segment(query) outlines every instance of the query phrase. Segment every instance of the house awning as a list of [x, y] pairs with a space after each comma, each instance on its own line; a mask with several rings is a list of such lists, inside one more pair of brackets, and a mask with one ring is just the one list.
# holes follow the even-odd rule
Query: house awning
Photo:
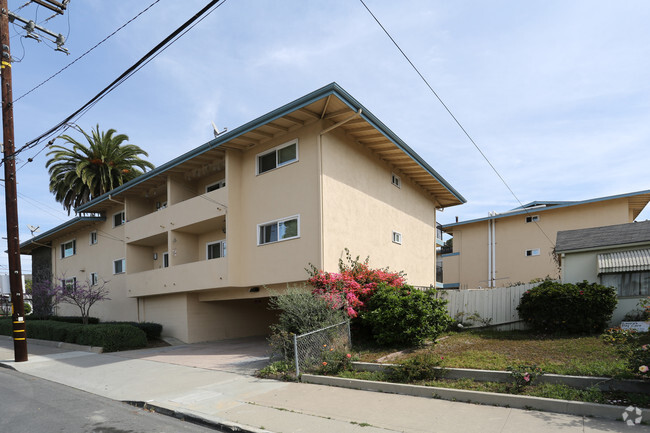
[[598, 254], [598, 274], [607, 273], [627, 272], [644, 271], [650, 271], [650, 249], [644, 249], [640, 250], [635, 250]]

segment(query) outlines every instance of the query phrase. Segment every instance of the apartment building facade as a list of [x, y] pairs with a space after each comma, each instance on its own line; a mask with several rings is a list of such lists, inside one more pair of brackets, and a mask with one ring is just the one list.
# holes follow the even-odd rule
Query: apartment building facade
[[111, 300], [98, 303], [91, 313], [105, 320], [131, 320], [163, 323], [164, 334], [192, 342], [265, 334], [276, 313], [267, 309], [268, 296], [307, 279], [306, 267], [310, 264], [334, 272], [346, 247], [355, 255], [370, 256], [372, 266], [406, 271], [409, 284], [428, 286], [435, 283], [436, 209], [461, 204], [466, 200], [390, 130], [335, 82], [225, 134], [75, 209], [80, 216], [21, 245], [21, 252], [34, 255], [33, 265], [46, 270], [49, 257], [51, 275], [58, 279], [94, 282], [108, 281]]
[[495, 213], [483, 218], [443, 225], [443, 230], [453, 236], [453, 251], [442, 255], [443, 265], [443, 287], [467, 289], [502, 287], [518, 283], [527, 283], [534, 279], [549, 277], [555, 279], [560, 279], [560, 265], [554, 250], [558, 231], [579, 229], [629, 223], [633, 222], [650, 200], [650, 190], [641, 191], [580, 201], [533, 202], [507, 212]]

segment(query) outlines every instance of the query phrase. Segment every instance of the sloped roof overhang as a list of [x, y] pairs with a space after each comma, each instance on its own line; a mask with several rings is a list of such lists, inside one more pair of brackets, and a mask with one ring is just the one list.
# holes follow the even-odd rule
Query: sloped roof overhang
[[459, 193], [415, 152], [385, 125], [336, 83], [332, 83], [226, 133], [202, 145], [75, 209], [76, 213], [91, 212], [102, 212], [113, 205], [110, 200], [128, 192], [137, 194], [164, 184], [167, 175], [185, 173], [217, 158], [224, 153], [224, 149], [237, 149], [244, 150], [264, 143], [280, 135], [314, 122], [324, 120], [333, 124], [349, 118], [352, 114], [362, 112], [357, 118], [341, 124], [340, 128], [349, 136], [375, 153], [383, 160], [390, 164], [421, 187], [435, 199], [437, 207], [448, 207], [465, 203], [466, 199]]
[[54, 239], [59, 238], [67, 234], [70, 234], [93, 225], [98, 222], [103, 222], [107, 219], [102, 216], [81, 216], [72, 219], [37, 236], [20, 244], [20, 254], [31, 255], [34, 249], [41, 247], [49, 247]]
[[[516, 208], [510, 211], [499, 213], [486, 217], [446, 224], [441, 227], [444, 232], [453, 231], [454, 227], [490, 220], [520, 215], [535, 214], [546, 211], [580, 205], [624, 198], [628, 198], [628, 207], [631, 212], [634, 219], [640, 214], [650, 201], [650, 190], [645, 190], [634, 192], [579, 201], [551, 202], [532, 202], [522, 207]], [[541, 204], [553, 204], [533, 209], [528, 209], [537, 206]]]

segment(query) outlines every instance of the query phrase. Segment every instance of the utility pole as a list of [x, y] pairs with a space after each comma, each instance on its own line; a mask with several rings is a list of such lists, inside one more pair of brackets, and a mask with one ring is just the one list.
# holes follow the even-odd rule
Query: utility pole
[[[0, 80], [2, 103], [2, 122], [5, 181], [6, 216], [7, 230], [9, 275], [12, 307], [13, 335], [15, 362], [23, 362], [28, 360], [22, 278], [17, 201], [16, 161], [14, 135], [12, 80], [12, 60], [10, 49], [9, 21], [17, 20], [24, 23], [27, 36], [39, 40], [34, 31], [40, 31], [56, 38], [57, 51], [61, 51], [67, 54], [67, 50], [62, 47], [65, 41], [63, 35], [55, 34], [31, 21], [26, 20], [10, 12], [8, 8], [8, 0], [0, 0], [0, 35], [1, 65]], [[62, 15], [69, 0], [32, 0], [37, 4]]]
[[12, 83], [9, 25], [9, 13], [7, 0], [0, 0], [0, 46], [2, 50], [0, 82], [1, 87], [2, 105], [3, 148], [4, 154], [6, 211], [9, 275], [11, 293], [14, 349], [15, 362], [23, 362], [28, 360], [24, 313], [22, 278], [19, 245], [19, 231], [17, 205], [17, 197], [14, 136]]

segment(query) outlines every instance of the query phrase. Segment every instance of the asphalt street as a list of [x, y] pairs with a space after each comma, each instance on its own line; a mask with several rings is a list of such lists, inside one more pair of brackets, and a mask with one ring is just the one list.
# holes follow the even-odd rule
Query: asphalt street
[[0, 368], [0, 433], [68, 433], [72, 432], [85, 433], [197, 433], [214, 432], [214, 430], [148, 411], [52, 382], [7, 369]]

